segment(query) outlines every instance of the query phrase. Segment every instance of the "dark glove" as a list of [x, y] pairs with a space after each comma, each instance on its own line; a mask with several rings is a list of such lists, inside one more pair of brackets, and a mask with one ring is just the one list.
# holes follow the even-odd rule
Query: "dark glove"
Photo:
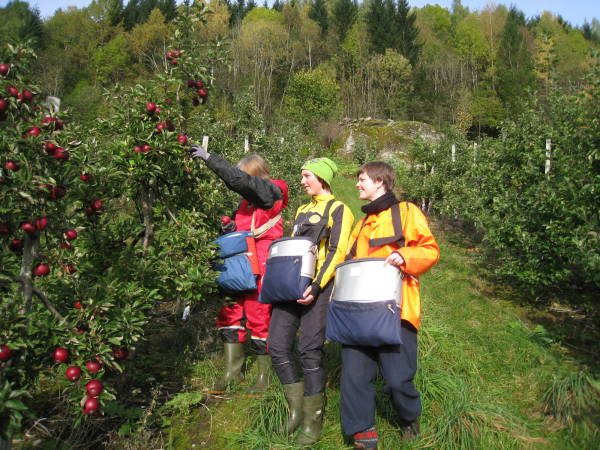
[[209, 158], [210, 154], [202, 146], [195, 144], [197, 145], [194, 145], [190, 146], [191, 156], [194, 158], [200, 158], [204, 160], [205, 161]]
[[316, 300], [319, 295], [322, 291], [321, 287], [316, 283], [312, 283], [311, 286], [311, 291], [309, 295], [313, 295], [314, 299]]
[[222, 232], [225, 234], [230, 233], [236, 231], [236, 225], [234, 221], [230, 221], [229, 223], [221, 225]]

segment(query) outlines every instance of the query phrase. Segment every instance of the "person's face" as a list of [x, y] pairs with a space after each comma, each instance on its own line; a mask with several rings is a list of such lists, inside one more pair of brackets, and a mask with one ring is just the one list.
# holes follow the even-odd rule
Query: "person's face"
[[301, 173], [301, 182], [300, 180], [301, 185], [305, 190], [306, 193], [310, 196], [320, 195], [323, 190], [323, 186], [313, 172], [306, 170], [302, 170]]
[[385, 189], [383, 185], [383, 181], [373, 181], [367, 174], [363, 172], [358, 177], [358, 181], [356, 185], [359, 192], [359, 198], [362, 200], [372, 201], [380, 196], [385, 193]]

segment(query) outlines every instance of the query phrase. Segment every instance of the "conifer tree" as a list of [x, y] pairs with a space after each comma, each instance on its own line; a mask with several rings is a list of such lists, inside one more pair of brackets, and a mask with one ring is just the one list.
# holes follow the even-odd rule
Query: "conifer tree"
[[321, 29], [321, 34], [322, 36], [326, 34], [328, 29], [329, 23], [329, 19], [327, 10], [325, 0], [314, 0], [310, 7], [309, 14], [309, 18], [313, 20], [318, 23]]
[[366, 19], [367, 28], [370, 38], [371, 50], [377, 53], [384, 53], [387, 48], [391, 49], [395, 47], [395, 37], [393, 31], [393, 17], [395, 13], [395, 8], [393, 0], [372, 0], [367, 8]]
[[524, 14], [513, 6], [509, 11], [501, 37], [498, 58], [498, 74], [497, 93], [500, 98], [509, 109], [516, 108], [528, 88], [532, 87], [535, 80], [534, 64], [532, 56], [527, 48], [526, 35], [526, 24]]
[[273, 9], [280, 12], [283, 10], [283, 2], [282, 2], [279, 0], [275, 0], [272, 6], [272, 10]]
[[332, 9], [332, 22], [341, 43], [345, 38], [348, 31], [354, 23], [357, 17], [358, 7], [356, 0], [335, 0]]
[[396, 39], [396, 44], [393, 48], [409, 60], [414, 68], [420, 52], [420, 46], [417, 40], [419, 34], [419, 30], [416, 24], [416, 14], [410, 12], [407, 0], [398, 0], [393, 17], [394, 26], [393, 27], [393, 33]]

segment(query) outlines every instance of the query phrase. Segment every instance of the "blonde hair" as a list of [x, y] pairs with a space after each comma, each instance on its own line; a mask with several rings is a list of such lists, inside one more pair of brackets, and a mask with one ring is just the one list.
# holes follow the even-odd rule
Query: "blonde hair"
[[261, 156], [254, 154], [243, 157], [237, 164], [237, 168], [243, 171], [252, 176], [256, 176], [267, 179], [269, 178], [269, 169], [265, 161]]

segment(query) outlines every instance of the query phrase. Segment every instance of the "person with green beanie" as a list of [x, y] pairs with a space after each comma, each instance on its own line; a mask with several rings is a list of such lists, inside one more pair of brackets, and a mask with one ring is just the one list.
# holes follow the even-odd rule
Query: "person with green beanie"
[[[315, 275], [312, 282], [305, 291], [302, 298], [280, 303], [274, 303], [267, 342], [274, 370], [282, 383], [289, 410], [287, 431], [290, 436], [300, 428], [294, 442], [300, 446], [312, 445], [321, 437], [326, 376], [323, 362], [327, 308], [333, 285], [335, 266], [343, 260], [347, 251], [347, 244], [354, 220], [351, 210], [343, 203], [335, 199], [331, 189], [331, 183], [338, 169], [335, 163], [327, 157], [308, 160], [302, 167], [300, 184], [311, 198], [309, 202], [299, 207], [294, 220], [292, 236], [309, 237], [318, 247]], [[293, 352], [295, 337], [299, 329], [298, 350], [303, 379], [296, 365], [296, 358]]]

